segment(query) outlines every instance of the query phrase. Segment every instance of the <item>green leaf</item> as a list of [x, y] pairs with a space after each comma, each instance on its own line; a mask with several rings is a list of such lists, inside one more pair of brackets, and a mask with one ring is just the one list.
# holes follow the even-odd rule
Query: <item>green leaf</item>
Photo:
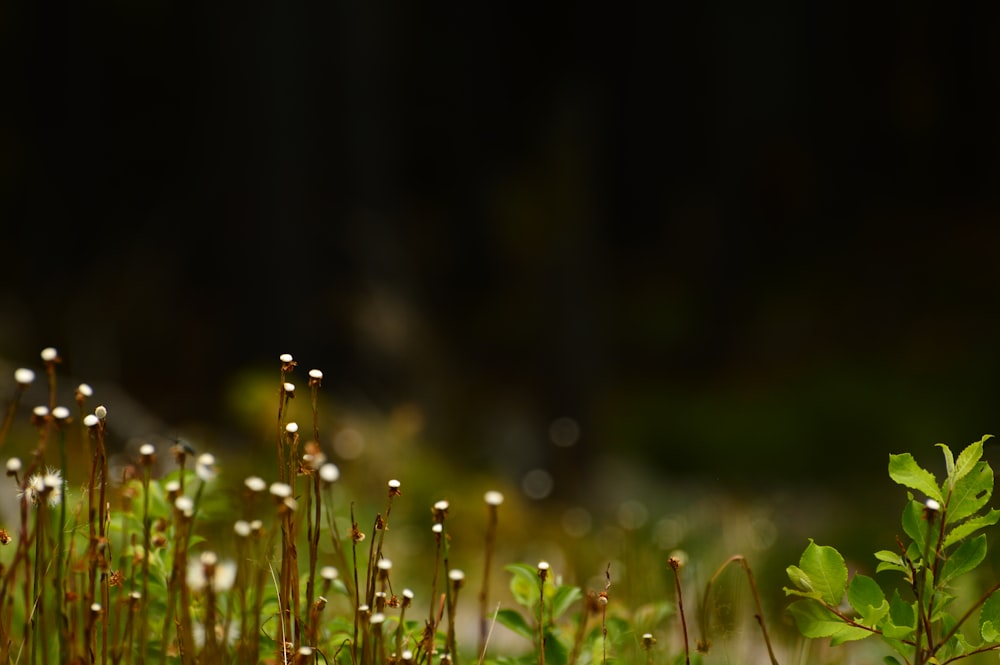
[[539, 599], [539, 586], [540, 582], [536, 567], [525, 564], [508, 564], [504, 569], [512, 574], [510, 585], [511, 592], [518, 604], [529, 609], [537, 606]]
[[810, 543], [802, 554], [799, 564], [801, 571], [805, 573], [814, 591], [818, 593], [823, 601], [832, 606], [837, 606], [843, 597], [846, 589], [848, 574], [847, 567], [841, 554], [834, 547], [817, 545], [810, 538]]
[[1000, 641], [1000, 596], [994, 593], [983, 604], [980, 613], [979, 623], [980, 629], [980, 635], [985, 642], [994, 643]]
[[567, 585], [561, 585], [556, 589], [551, 601], [551, 616], [553, 621], [558, 620], [567, 609], [575, 602], [583, 597], [583, 593], [578, 587]]
[[894, 590], [890, 603], [890, 607], [889, 616], [891, 623], [884, 626], [883, 631], [886, 637], [898, 639], [907, 639], [913, 635], [915, 624], [915, 604], [905, 602], [900, 596], [898, 590]]
[[[917, 546], [917, 551], [921, 552], [928, 538], [928, 524], [924, 514], [924, 505], [911, 499], [904, 507], [902, 518], [902, 526], [904, 531]], [[911, 560], [915, 560], [920, 557], [919, 553], [916, 558], [911, 556]]]
[[855, 574], [851, 580], [847, 590], [847, 597], [850, 604], [858, 613], [865, 623], [873, 627], [878, 624], [889, 611], [889, 605], [881, 588], [872, 578], [861, 574]]
[[956, 479], [955, 474], [955, 461], [953, 453], [950, 448], [950, 447], [943, 443], [939, 443], [935, 445], [941, 448], [945, 458], [946, 464], [946, 471], [950, 484], [949, 486], [953, 486]]
[[801, 634], [806, 637], [815, 639], [829, 637], [834, 645], [849, 641], [863, 639], [873, 634], [871, 631], [848, 624], [830, 610], [818, 603], [806, 600], [796, 602], [789, 606], [788, 610], [792, 615]]
[[1000, 517], [1000, 511], [992, 508], [988, 513], [971, 519], [953, 528], [945, 538], [944, 545], [946, 548], [959, 541], [978, 530], [996, 524]]
[[798, 566], [790, 565], [786, 569], [789, 579], [802, 591], [809, 593], [814, 592], [813, 584], [806, 573], [800, 568]]
[[496, 614], [496, 618], [497, 622], [521, 637], [533, 642], [537, 641], [537, 633], [520, 613], [514, 609], [507, 608], [499, 610]]
[[979, 511], [989, 500], [992, 494], [994, 483], [994, 474], [988, 462], [977, 462], [956, 484], [951, 494], [947, 508], [947, 519], [952, 523], [957, 523]]
[[548, 665], [567, 665], [568, 657], [568, 651], [566, 646], [558, 639], [556, 634], [552, 631], [547, 630], [545, 633], [545, 643], [544, 647], [545, 655], [545, 663]]
[[950, 554], [942, 567], [938, 582], [942, 585], [946, 585], [952, 580], [976, 568], [985, 558], [987, 551], [987, 543], [985, 534], [981, 534], [973, 539], [966, 540]]
[[890, 454], [889, 474], [892, 479], [899, 484], [920, 491], [928, 497], [943, 503], [944, 500], [940, 489], [933, 474], [919, 466], [909, 452], [900, 455]]
[[983, 447], [986, 437], [967, 446], [959, 455], [955, 464], [954, 475], [956, 481], [968, 474], [980, 460], [983, 454]]

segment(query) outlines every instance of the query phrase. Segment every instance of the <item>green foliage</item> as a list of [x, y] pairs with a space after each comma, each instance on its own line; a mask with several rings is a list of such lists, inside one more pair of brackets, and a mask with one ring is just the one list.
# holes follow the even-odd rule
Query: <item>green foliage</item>
[[[889, 578], [881, 584], [873, 578], [857, 573], [850, 577], [844, 559], [835, 548], [810, 541], [797, 564], [787, 567], [787, 574], [793, 586], [785, 588], [786, 595], [799, 598], [788, 607], [799, 631], [808, 638], [828, 638], [833, 645], [878, 636], [899, 655], [885, 658], [886, 663], [928, 664], [953, 662], [978, 653], [1000, 650], [1000, 583], [995, 584], [959, 613], [950, 612], [956, 581], [976, 570], [987, 557], [987, 535], [978, 532], [997, 523], [1000, 513], [995, 509], [984, 510], [993, 493], [994, 472], [982, 456], [988, 435], [966, 447], [956, 458], [948, 446], [938, 443], [945, 457], [946, 477], [940, 485], [933, 473], [921, 467], [909, 453], [890, 455], [888, 470], [891, 480], [927, 498], [921, 503], [910, 492], [902, 512], [901, 527], [909, 542], [898, 539], [898, 549], [875, 551], [876, 574]], [[978, 631], [969, 638], [963, 630], [963, 625], [979, 611]], [[900, 579], [901, 575], [903, 593], [893, 585]]]

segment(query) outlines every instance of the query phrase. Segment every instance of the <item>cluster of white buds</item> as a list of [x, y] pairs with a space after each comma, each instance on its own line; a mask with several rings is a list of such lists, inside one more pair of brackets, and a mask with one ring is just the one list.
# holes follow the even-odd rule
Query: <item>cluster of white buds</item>
[[206, 551], [201, 554], [198, 560], [189, 561], [186, 580], [188, 588], [196, 592], [201, 591], [207, 588], [215, 592], [225, 592], [232, 588], [236, 578], [237, 566], [233, 561], [220, 561], [214, 552]]
[[194, 500], [187, 496], [183, 495], [177, 497], [174, 501], [174, 506], [177, 511], [182, 514], [185, 518], [190, 519], [194, 516]]
[[[24, 487], [18, 493], [18, 498], [24, 500], [32, 505], [38, 505], [43, 502], [51, 506], [55, 506], [59, 504], [62, 498], [62, 481], [61, 472], [56, 469], [49, 468], [44, 472], [40, 472], [32, 475], [26, 482]], [[10, 474], [11, 462], [18, 458], [11, 458], [8, 462], [8, 474]], [[18, 459], [16, 466], [21, 467]]]

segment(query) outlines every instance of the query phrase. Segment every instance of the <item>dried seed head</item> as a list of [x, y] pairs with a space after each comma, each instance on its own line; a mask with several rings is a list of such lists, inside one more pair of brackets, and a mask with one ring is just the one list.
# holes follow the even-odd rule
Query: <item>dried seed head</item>
[[33, 370], [26, 368], [19, 368], [15, 370], [14, 375], [15, 382], [21, 386], [25, 387], [31, 384], [35, 378], [35, 373]]
[[43, 361], [47, 363], [58, 362], [59, 356], [58, 352], [55, 348], [51, 347], [46, 347], [41, 351], [40, 356]]
[[100, 422], [97, 416], [92, 414], [88, 414], [83, 418], [83, 423], [86, 427], [91, 428], [96, 427]]
[[102, 420], [106, 419], [107, 415], [107, 409], [104, 405], [100, 405], [95, 408], [94, 415], [98, 418]]

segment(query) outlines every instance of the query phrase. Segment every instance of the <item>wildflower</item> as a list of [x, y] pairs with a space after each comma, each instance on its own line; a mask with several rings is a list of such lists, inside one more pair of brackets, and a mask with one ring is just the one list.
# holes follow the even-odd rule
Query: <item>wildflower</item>
[[247, 477], [244, 482], [245, 486], [251, 491], [256, 493], [263, 492], [267, 487], [266, 482], [260, 478], [255, 476]]
[[20, 459], [16, 457], [12, 457], [7, 460], [6, 465], [7, 475], [14, 475], [22, 469], [22, 463]]
[[292, 489], [290, 485], [284, 483], [276, 482], [270, 485], [269, 490], [270, 494], [280, 499], [290, 498], [292, 495]]
[[544, 583], [547, 578], [550, 568], [550, 564], [546, 561], [540, 561], [537, 565], [537, 570], [540, 580]]
[[27, 481], [24, 487], [18, 493], [18, 498], [26, 501], [33, 505], [37, 505], [43, 500], [47, 502], [49, 506], [57, 506], [61, 500], [62, 482], [61, 471], [49, 468], [44, 473], [40, 472], [32, 475]]
[[197, 561], [193, 560], [189, 561], [186, 580], [189, 588], [197, 592], [209, 587], [215, 592], [225, 592], [232, 588], [236, 577], [236, 564], [231, 561], [219, 561], [215, 552], [207, 551], [202, 553]]
[[64, 406], [57, 406], [51, 411], [52, 416], [58, 420], [64, 420], [70, 417], [70, 412], [68, 408]]
[[15, 382], [22, 387], [26, 387], [33, 382], [35, 378], [35, 374], [33, 370], [25, 368], [19, 368], [15, 370], [14, 375]]
[[[294, 434], [298, 432], [298, 426], [296, 422], [290, 422], [286, 424], [285, 429], [288, 434]], [[287, 386], [292, 384], [286, 384]], [[293, 389], [294, 391], [294, 386]]]
[[452, 581], [454, 588], [458, 589], [463, 585], [465, 576], [463, 571], [459, 569], [451, 569], [448, 574], [449, 579]]
[[283, 383], [283, 392], [290, 398], [294, 398], [295, 388], [295, 384], [288, 382]]
[[33, 416], [40, 419], [44, 418], [49, 415], [49, 411], [48, 407], [44, 406], [35, 406], [32, 412]]
[[218, 475], [218, 471], [215, 465], [215, 459], [213, 455], [209, 453], [204, 453], [197, 458], [195, 467], [196, 475], [204, 482], [208, 482], [215, 479]]
[[55, 348], [51, 347], [46, 347], [41, 351], [40, 355], [43, 362], [50, 363], [59, 361], [59, 356], [58, 352]]
[[309, 378], [309, 383], [310, 387], [316, 386], [320, 386], [323, 376], [323, 372], [318, 369], [311, 369], [308, 374]]
[[279, 356], [279, 360], [284, 364], [290, 364], [294, 362], [293, 355], [286, 353], [284, 353]]
[[939, 502], [933, 499], [928, 498], [925, 503], [926, 510], [933, 512], [939, 512], [941, 507]]
[[504, 500], [503, 494], [498, 491], [493, 490], [487, 491], [484, 495], [484, 500], [488, 505], [493, 506], [498, 506], [502, 504]]
[[332, 566], [326, 566], [321, 569], [320, 573], [322, 578], [327, 581], [331, 581], [331, 582], [337, 578], [339, 574], [337, 569]]
[[101, 420], [105, 420], [107, 415], [107, 409], [104, 405], [100, 405], [95, 408], [94, 414], [97, 418]]
[[401, 495], [401, 484], [399, 480], [393, 479], [388, 481], [387, 485], [388, 485], [389, 496], [392, 497]]
[[243, 520], [239, 520], [234, 523], [234, 532], [239, 536], [244, 538], [248, 537], [251, 533], [251, 527], [248, 521]]
[[175, 508], [187, 518], [192, 518], [194, 511], [194, 502], [190, 497], [184, 496], [180, 496], [175, 499], [174, 504]]
[[336, 464], [332, 463], [326, 463], [321, 466], [319, 471], [320, 477], [324, 482], [331, 483], [336, 482], [340, 476], [340, 471]]
[[88, 414], [88, 415], [84, 417], [83, 423], [86, 427], [91, 428], [96, 427], [99, 423], [98, 417], [92, 414]]
[[77, 388], [76, 392], [79, 400], [80, 397], [87, 398], [93, 396], [93, 389], [89, 384], [85, 383], [81, 383]]

